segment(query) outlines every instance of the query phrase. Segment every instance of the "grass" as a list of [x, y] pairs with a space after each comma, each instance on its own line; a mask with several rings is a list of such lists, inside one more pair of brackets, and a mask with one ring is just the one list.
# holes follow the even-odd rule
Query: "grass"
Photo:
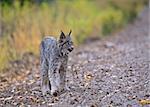
[[23, 6], [20, 6], [20, 2], [16, 0], [11, 5], [4, 3], [1, 7], [1, 12], [0, 20], [1, 24], [2, 32], [0, 36], [0, 70], [6, 67], [10, 61], [20, 58], [24, 53], [28, 52], [32, 52], [36, 55], [40, 54], [39, 53], [39, 45], [42, 38], [46, 35], [59, 35], [61, 30], [67, 33], [71, 28], [73, 32], [72, 38], [73, 37], [75, 44], [77, 45], [81, 43], [88, 37], [93, 36], [97, 36], [108, 35], [112, 32], [122, 27], [134, 19], [139, 11], [142, 9], [146, 0], [141, 0], [133, 2], [129, 0], [109, 0], [105, 1], [105, 0], [101, 1], [97, 0], [93, 1], [85, 0], [60, 0], [52, 1], [49, 5], [46, 1], [40, 4], [32, 4], [26, 0]]

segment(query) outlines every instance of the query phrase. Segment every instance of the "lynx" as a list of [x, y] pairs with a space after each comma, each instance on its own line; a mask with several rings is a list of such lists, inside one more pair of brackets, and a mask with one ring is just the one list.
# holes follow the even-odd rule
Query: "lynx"
[[74, 50], [72, 49], [74, 49], [72, 40], [70, 36], [71, 34], [71, 29], [68, 35], [66, 35], [61, 31], [60, 37], [58, 41], [55, 38], [51, 37], [45, 37], [42, 41], [40, 45], [40, 55], [41, 73], [41, 88], [42, 92], [44, 95], [48, 93], [46, 92], [50, 92], [51, 94], [52, 95], [57, 96], [58, 93], [65, 89], [65, 82], [67, 66], [68, 58], [68, 54]]

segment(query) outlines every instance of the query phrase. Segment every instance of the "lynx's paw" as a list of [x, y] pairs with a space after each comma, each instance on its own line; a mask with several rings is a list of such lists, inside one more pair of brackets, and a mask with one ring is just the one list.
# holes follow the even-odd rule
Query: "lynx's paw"
[[45, 95], [50, 92], [50, 91], [49, 87], [45, 86], [44, 87], [43, 85], [42, 90], [43, 95]]

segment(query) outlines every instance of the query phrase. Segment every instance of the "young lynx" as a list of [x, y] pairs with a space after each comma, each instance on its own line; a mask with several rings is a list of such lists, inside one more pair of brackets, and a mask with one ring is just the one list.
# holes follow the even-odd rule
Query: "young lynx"
[[47, 37], [43, 39], [40, 45], [40, 49], [41, 71], [41, 86], [42, 92], [44, 95], [48, 92], [51, 91], [51, 94], [55, 96], [61, 91], [65, 88], [65, 83], [66, 71], [67, 67], [68, 55], [73, 49], [73, 43], [70, 36], [71, 32], [71, 30], [67, 36], [65, 36], [65, 35], [62, 31], [60, 35], [59, 41], [58, 41], [52, 37]]

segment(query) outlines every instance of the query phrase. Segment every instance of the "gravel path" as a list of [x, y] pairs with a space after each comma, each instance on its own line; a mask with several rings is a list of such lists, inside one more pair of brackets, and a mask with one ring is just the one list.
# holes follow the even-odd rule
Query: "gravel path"
[[89, 44], [85, 44], [74, 50], [69, 60], [68, 70], [67, 75], [67, 79], [66, 81], [71, 90], [63, 93], [57, 97], [48, 96], [44, 98], [40, 90], [39, 64], [38, 58], [34, 56], [30, 53], [23, 56], [23, 60], [19, 60], [12, 63], [6, 73], [1, 74], [0, 83], [0, 106], [5, 107], [19, 106], [20, 107], [38, 107], [36, 106], [44, 107], [48, 106], [57, 107], [150, 107], [148, 104], [142, 105], [141, 101], [148, 99], [150, 100], [150, 77], [149, 73], [150, 69], [149, 65], [150, 63], [150, 55], [149, 57], [150, 43], [149, 45], [150, 38], [148, 35], [148, 9], [145, 9], [133, 24], [129, 25], [122, 31], [113, 36], [106, 38], [102, 40], [98, 40]]

